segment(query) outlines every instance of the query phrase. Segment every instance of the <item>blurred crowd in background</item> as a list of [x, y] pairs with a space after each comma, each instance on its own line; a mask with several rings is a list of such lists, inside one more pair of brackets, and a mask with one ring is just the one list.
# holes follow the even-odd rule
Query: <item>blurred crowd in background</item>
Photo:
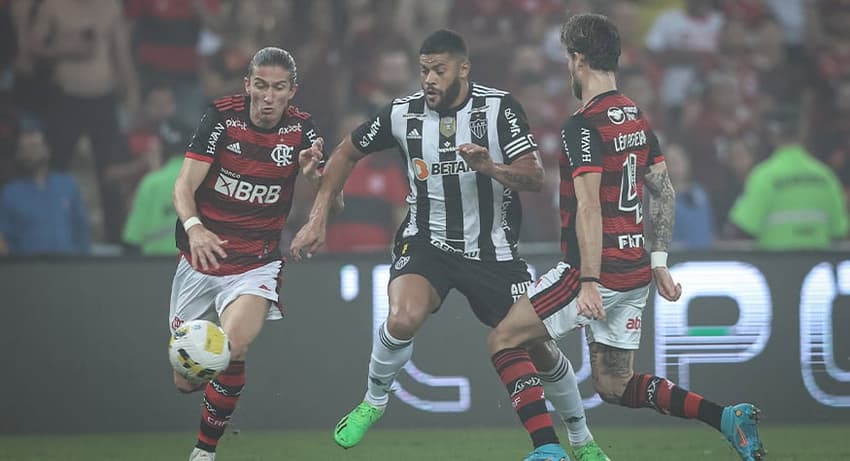
[[[850, 190], [850, 0], [837, 0], [23, 0], [0, 0], [0, 213], [0, 254], [176, 253], [173, 243], [175, 216], [169, 194], [187, 143], [206, 105], [214, 98], [243, 91], [243, 79], [252, 54], [269, 44], [290, 50], [297, 60], [300, 86], [294, 103], [314, 117], [326, 141], [326, 153], [354, 127], [393, 98], [419, 89], [417, 51], [422, 37], [443, 26], [458, 30], [469, 42], [473, 81], [512, 91], [525, 108], [548, 175], [543, 193], [524, 195], [523, 242], [546, 242], [558, 240], [560, 125], [576, 108], [559, 36], [561, 24], [571, 13], [605, 13], [619, 26], [622, 44], [618, 85], [646, 113], [659, 136], [677, 193], [677, 248], [715, 248], [754, 231], [730, 214], [753, 172], [784, 144], [803, 146], [799, 150], [841, 183], [832, 192], [842, 217], [832, 237], [841, 240], [846, 232], [846, 195]], [[328, 231], [328, 251], [385, 251], [406, 209], [406, 167], [397, 152], [385, 152], [361, 160], [345, 189], [347, 208]], [[286, 233], [294, 233], [306, 218], [312, 199], [310, 189], [298, 190]]]

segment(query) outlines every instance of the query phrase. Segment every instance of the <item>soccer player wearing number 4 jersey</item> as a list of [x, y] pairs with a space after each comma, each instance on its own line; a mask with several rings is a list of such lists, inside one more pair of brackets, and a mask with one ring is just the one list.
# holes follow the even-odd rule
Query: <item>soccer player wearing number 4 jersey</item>
[[[616, 27], [602, 15], [585, 14], [571, 17], [562, 28], [561, 40], [566, 49], [573, 90], [584, 106], [566, 121], [562, 131], [564, 154], [561, 171], [561, 212], [563, 261], [535, 282], [488, 337], [493, 363], [511, 396], [515, 408], [522, 418], [541, 418], [545, 411], [540, 404], [542, 397], [533, 384], [539, 382], [537, 370], [522, 346], [543, 339], [558, 339], [583, 325], [590, 347], [593, 384], [604, 401], [631, 408], [652, 408], [663, 414], [702, 420], [722, 433], [744, 461], [762, 460], [765, 454], [757, 429], [759, 410], [747, 403], [724, 407], [679, 387], [665, 378], [633, 372], [634, 353], [640, 341], [640, 321], [654, 276], [660, 295], [671, 302], [680, 298], [682, 287], [674, 282], [666, 266], [666, 252], [672, 237], [675, 196], [656, 137], [634, 102], [616, 90], [615, 74], [621, 45]], [[530, 460], [552, 460], [545, 452], [558, 446], [555, 437], [545, 441], [535, 440], [536, 449]], [[654, 231], [644, 239], [642, 204], [644, 185], [650, 196], [648, 217]], [[644, 249], [644, 240], [653, 248], [650, 256]]]
[[[385, 323], [381, 325], [373, 342], [365, 399], [337, 424], [333, 440], [344, 448], [355, 447], [384, 412], [395, 377], [412, 355], [413, 337], [430, 315], [438, 310], [450, 290], [456, 289], [466, 296], [475, 315], [487, 326], [497, 325], [514, 302], [516, 293], [522, 293], [530, 283], [529, 269], [516, 250], [521, 215], [517, 191], [541, 189], [543, 171], [523, 108], [509, 93], [468, 81], [470, 65], [464, 39], [454, 31], [440, 30], [425, 38], [419, 54], [422, 91], [403, 98], [398, 98], [343, 140], [330, 157], [324, 182], [317, 195], [309, 221], [297, 234], [291, 246], [294, 259], [314, 252], [324, 240], [329, 200], [340, 191], [356, 162], [368, 154], [396, 147], [407, 160], [410, 189], [408, 215], [397, 234], [388, 290], [390, 310]], [[605, 461], [607, 457], [594, 441], [588, 429], [574, 371], [553, 341], [544, 340], [528, 345], [528, 353], [544, 372], [535, 388], [541, 396], [544, 386], [548, 397], [566, 423], [573, 449], [580, 461]], [[523, 420], [535, 438], [543, 440], [556, 436], [547, 413], [548, 429], [541, 426], [542, 417]], [[546, 405], [541, 400], [535, 408], [546, 412]]]

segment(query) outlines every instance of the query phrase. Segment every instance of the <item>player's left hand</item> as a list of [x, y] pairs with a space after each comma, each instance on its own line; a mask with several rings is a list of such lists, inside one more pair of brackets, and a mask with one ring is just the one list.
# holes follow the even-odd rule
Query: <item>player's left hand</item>
[[493, 165], [488, 149], [482, 146], [470, 143], [466, 143], [457, 147], [457, 151], [471, 169], [485, 174], [489, 171]]
[[318, 178], [318, 166], [323, 157], [322, 148], [323, 150], [324, 141], [322, 137], [318, 137], [312, 144], [311, 147], [300, 151], [298, 159], [301, 172], [306, 178], [313, 180]]
[[681, 284], [675, 282], [666, 267], [657, 267], [652, 270], [654, 275], [658, 292], [663, 298], [669, 301], [677, 301], [680, 297], [682, 293], [682, 288]]
[[606, 320], [606, 314], [601, 295], [597, 286], [596, 282], [582, 282], [576, 301], [577, 305], [578, 313], [583, 316], [595, 320]]

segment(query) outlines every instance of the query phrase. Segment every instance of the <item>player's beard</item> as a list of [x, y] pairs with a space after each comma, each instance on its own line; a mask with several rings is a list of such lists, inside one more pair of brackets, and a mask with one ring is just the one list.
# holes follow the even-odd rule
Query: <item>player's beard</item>
[[576, 77], [574, 72], [571, 72], [571, 84], [573, 93], [576, 98], [581, 101], [582, 99], [582, 88], [581, 83]]
[[450, 108], [450, 106], [455, 100], [459, 94], [461, 89], [461, 83], [460, 78], [456, 78], [443, 93], [442, 97], [436, 105], [431, 109], [438, 110], [444, 110]]

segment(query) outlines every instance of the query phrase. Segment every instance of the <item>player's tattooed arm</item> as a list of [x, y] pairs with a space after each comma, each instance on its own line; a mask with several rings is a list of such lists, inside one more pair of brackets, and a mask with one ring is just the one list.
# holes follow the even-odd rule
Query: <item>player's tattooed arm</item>
[[644, 178], [644, 183], [649, 194], [649, 214], [651, 221], [647, 234], [647, 239], [652, 251], [667, 251], [672, 240], [675, 215], [675, 193], [665, 163], [661, 162], [651, 166]]
[[458, 152], [471, 169], [494, 178], [508, 188], [518, 191], [529, 191], [536, 192], [542, 189], [544, 178], [543, 168], [536, 151], [519, 157], [510, 164], [494, 163], [491, 158], [488, 150], [484, 147], [473, 144], [465, 144], [458, 147]]

